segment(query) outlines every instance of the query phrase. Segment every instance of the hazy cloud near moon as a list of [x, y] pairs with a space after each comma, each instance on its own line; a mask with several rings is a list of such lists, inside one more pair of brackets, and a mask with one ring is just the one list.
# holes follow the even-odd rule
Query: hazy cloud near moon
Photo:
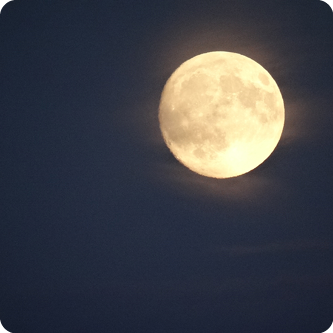
[[[324, 82], [317, 78], [314, 60], [316, 56], [316, 44], [320, 43], [326, 32], [324, 27], [313, 34], [309, 27], [313, 21], [299, 19], [302, 6], [298, 9], [293, 6], [274, 4], [271, 10], [273, 15], [262, 17], [260, 7], [273, 5], [260, 3], [257, 8], [249, 9], [242, 1], [242, 5], [221, 3], [221, 8], [202, 10], [192, 8], [188, 12], [188, 17], [177, 17], [176, 13], [167, 23], [163, 23], [156, 33], [143, 40], [144, 49], [147, 53], [145, 64], [145, 82], [142, 88], [142, 100], [135, 106], [136, 112], [131, 125], [150, 156], [154, 156], [150, 164], [148, 177], [153, 178], [159, 183], [164, 181], [166, 187], [185, 192], [191, 196], [201, 195], [234, 201], [265, 203], [268, 197], [284, 195], [286, 201], [293, 193], [292, 183], [287, 179], [281, 178], [281, 174], [290, 173], [283, 161], [293, 156], [291, 148], [294, 143], [305, 146], [310, 140], [319, 142], [330, 133], [322, 133], [322, 126], [329, 115], [327, 111], [329, 106], [322, 103], [321, 95], [326, 94]], [[280, 142], [270, 157], [256, 169], [238, 178], [218, 181], [197, 175], [187, 170], [171, 156], [163, 140], [159, 129], [158, 116], [158, 108], [162, 90], [166, 81], [175, 69], [185, 61], [198, 54], [216, 50], [240, 53], [258, 62], [272, 75], [280, 89], [285, 103], [286, 121]], [[274, 16], [273, 11], [283, 11], [286, 17], [285, 21], [266, 23], [276, 17], [280, 18], [281, 14]], [[305, 32], [304, 38], [296, 37], [298, 29], [308, 29], [308, 37]], [[314, 20], [317, 24], [318, 20], [315, 16], [320, 8], [314, 4]], [[318, 87], [316, 91], [312, 91], [314, 86]], [[295, 53], [299, 53], [299, 57], [294, 57]], [[331, 56], [328, 51], [327, 60]]]
[[248, 246], [250, 245], [242, 246], [236, 246], [226, 247], [224, 246], [215, 248], [210, 252], [212, 253], [231, 256], [245, 256], [261, 254], [270, 254], [286, 252], [296, 252], [318, 250], [332, 250], [333, 246], [332, 242], [316, 240], [293, 240], [289, 242], [276, 242], [262, 245], [254, 246]]

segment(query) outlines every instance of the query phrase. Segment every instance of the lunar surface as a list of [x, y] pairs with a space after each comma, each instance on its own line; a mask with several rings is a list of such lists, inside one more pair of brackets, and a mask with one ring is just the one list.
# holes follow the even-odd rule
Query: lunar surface
[[166, 83], [162, 93], [159, 108], [159, 119], [161, 131], [166, 144], [174, 155], [180, 162], [193, 171], [203, 176], [219, 178], [227, 178], [241, 175], [255, 168], [265, 160], [272, 152], [278, 143], [281, 136], [284, 124], [284, 105], [281, 93], [276, 83], [269, 73], [260, 65], [251, 59], [240, 54], [228, 52], [210, 52], [196, 56], [183, 63], [171, 76]]

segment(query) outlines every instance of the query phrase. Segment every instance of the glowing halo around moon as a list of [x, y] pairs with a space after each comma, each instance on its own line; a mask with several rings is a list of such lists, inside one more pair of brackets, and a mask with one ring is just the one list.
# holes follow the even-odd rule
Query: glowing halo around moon
[[159, 107], [159, 117], [160, 127], [165, 143], [180, 162], [193, 171], [204, 176], [218, 178], [226, 178], [239, 176], [252, 170], [262, 163], [272, 153], [279, 141], [283, 130], [285, 116], [283, 99], [280, 91], [276, 83], [269, 73], [260, 65], [251, 59], [240, 54], [228, 52], [209, 52], [194, 57], [186, 61], [173, 73], [164, 86]]

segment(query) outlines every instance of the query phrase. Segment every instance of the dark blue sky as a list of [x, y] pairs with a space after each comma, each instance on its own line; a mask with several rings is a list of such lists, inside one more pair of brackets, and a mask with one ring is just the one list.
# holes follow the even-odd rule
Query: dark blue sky
[[[333, 13], [327, 4], [318, 0], [194, 1], [14, 1], [5, 6], [0, 16], [0, 179], [1, 183], [0, 214], [0, 320], [8, 331], [15, 333], [105, 332], [110, 333], [231, 333], [246, 332], [321, 333], [333, 322], [333, 43]], [[178, 163], [165, 145], [159, 130], [158, 111], [159, 100], [165, 82], [179, 65], [193, 56], [210, 51], [236, 52], [251, 58], [268, 70], [279, 86], [285, 102], [286, 122], [281, 141], [269, 159], [250, 173], [236, 178], [216, 180], [197, 175]]]

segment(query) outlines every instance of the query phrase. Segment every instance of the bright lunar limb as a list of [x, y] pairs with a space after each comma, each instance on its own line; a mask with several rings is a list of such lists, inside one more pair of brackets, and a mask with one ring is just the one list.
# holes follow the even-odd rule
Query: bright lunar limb
[[248, 172], [262, 163], [274, 150], [280, 139], [284, 124], [284, 105], [281, 93], [276, 83], [269, 73], [260, 65], [251, 59], [240, 54], [228, 52], [209, 52], [194, 57], [185, 62], [173, 73], [164, 86], [159, 107], [159, 119], [161, 131], [166, 144], [174, 155], [180, 162], [193, 171], [203, 176], [219, 178], [226, 178], [238, 176]]

